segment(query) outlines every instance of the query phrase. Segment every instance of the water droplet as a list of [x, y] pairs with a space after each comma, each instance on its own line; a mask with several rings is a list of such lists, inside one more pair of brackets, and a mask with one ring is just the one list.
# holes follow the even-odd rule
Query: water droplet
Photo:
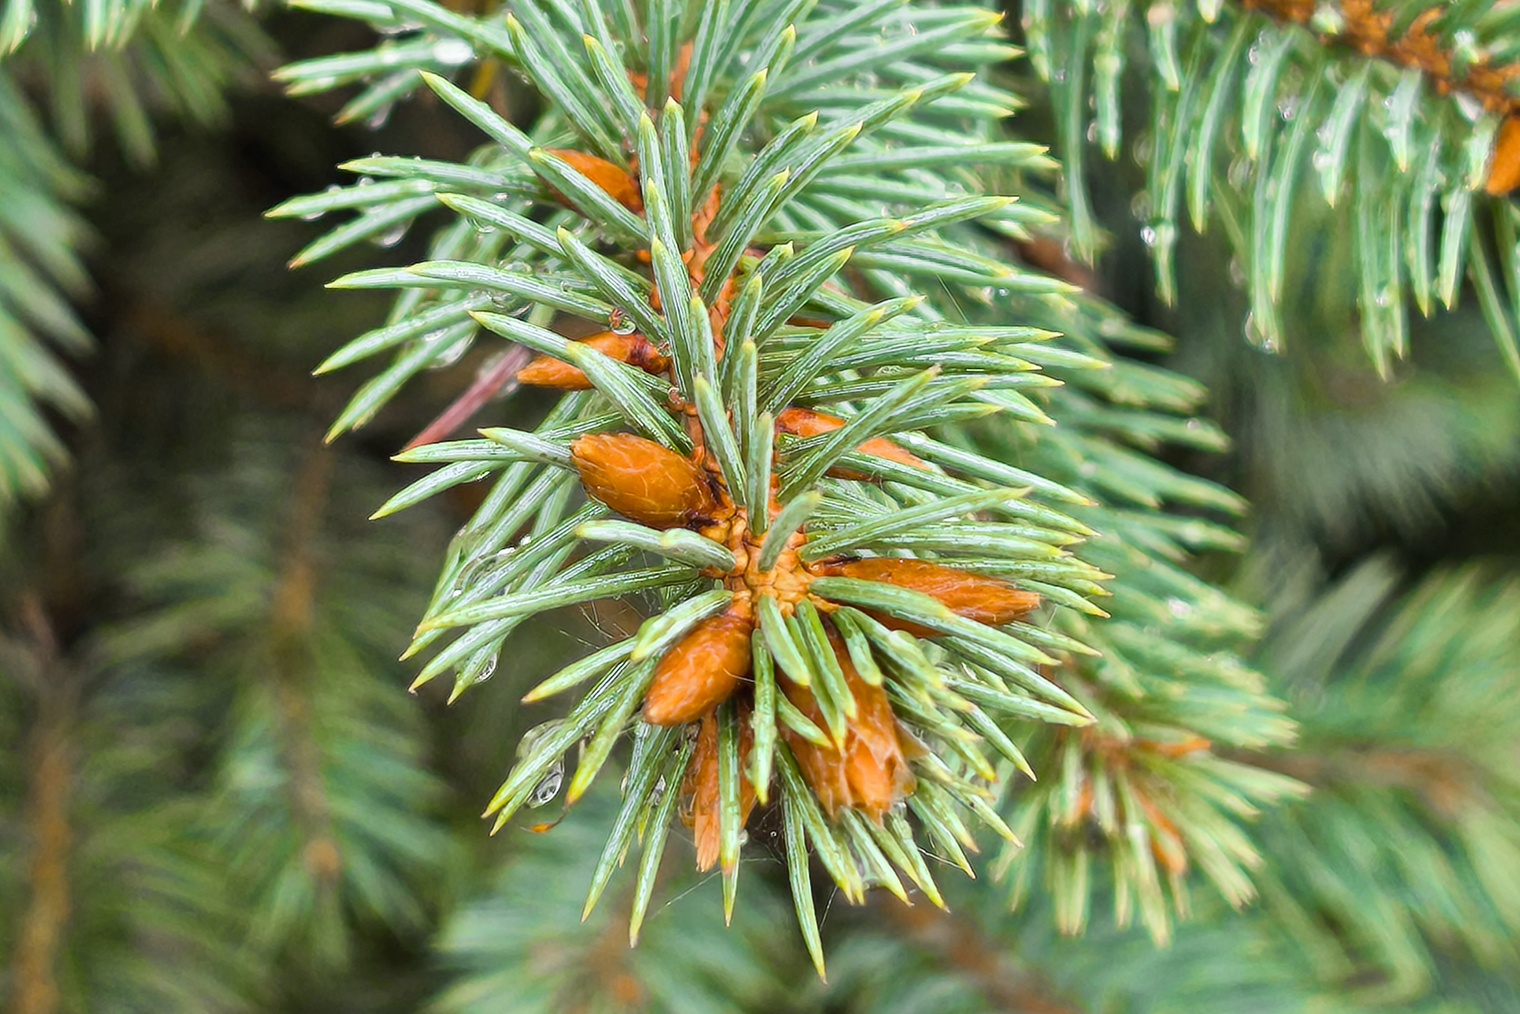
[[386, 248], [394, 247], [402, 240], [409, 226], [409, 221], [398, 224], [389, 230], [372, 237], [372, 242], [379, 247]]
[[1227, 171], [1227, 178], [1231, 186], [1241, 190], [1249, 180], [1252, 167], [1251, 163], [1248, 159], [1241, 157], [1232, 161]]
[[1194, 607], [1189, 603], [1179, 598], [1168, 598], [1166, 605], [1169, 611], [1174, 617], [1181, 618], [1185, 618], [1193, 613]]
[[527, 802], [528, 806], [534, 808], [542, 807], [555, 799], [559, 793], [564, 780], [564, 765], [562, 759], [557, 759], [549, 770], [533, 789]]
[[1130, 212], [1137, 221], [1147, 222], [1152, 216], [1152, 206], [1149, 193], [1145, 191], [1140, 191], [1133, 198], [1130, 205]]
[[464, 358], [464, 354], [470, 351], [470, 346], [473, 342], [467, 341], [457, 342], [444, 348], [433, 361], [427, 364], [428, 369], [447, 369], [455, 363]]
[[479, 683], [487, 680], [495, 673], [499, 660], [499, 654], [493, 654], [487, 661], [474, 678], [474, 682]]
[[[357, 182], [357, 186], [366, 186], [373, 185], [375, 182], [374, 178], [367, 176], [361, 176]], [[373, 152], [370, 157], [373, 158], [378, 158], [383, 156], [378, 152]]]
[[1086, 138], [1089, 143], [1095, 143], [1098, 139], [1098, 126], [1096, 121], [1090, 121], [1086, 131]]
[[1228, 268], [1229, 277], [1233, 285], [1239, 288], [1244, 288], [1247, 282], [1247, 277], [1246, 272], [1241, 262], [1238, 257], [1232, 256], [1229, 261]]
[[386, 103], [374, 111], [366, 122], [366, 126], [372, 130], [378, 130], [386, 125], [394, 107], [392, 103]]
[[488, 576], [487, 571], [495, 572], [499, 565], [504, 565], [516, 552], [516, 548], [506, 548], [495, 553], [475, 558], [463, 569], [455, 580], [456, 591], [462, 591], [482, 582]]
[[1258, 323], [1254, 313], [1249, 313], [1242, 324], [1244, 336], [1248, 342], [1255, 346], [1264, 347], [1265, 336]]
[[434, 58], [440, 63], [446, 66], [460, 66], [472, 62], [475, 58], [474, 50], [469, 44], [463, 40], [455, 38], [442, 40], [434, 46]]
[[1143, 243], [1148, 247], [1155, 247], [1157, 240], [1157, 230], [1148, 224], [1140, 229], [1140, 237]]

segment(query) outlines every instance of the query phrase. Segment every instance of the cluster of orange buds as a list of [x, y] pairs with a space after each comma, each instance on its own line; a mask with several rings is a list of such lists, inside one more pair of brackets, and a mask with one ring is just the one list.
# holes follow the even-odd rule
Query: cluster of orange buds
[[[916, 559], [830, 559], [804, 564], [796, 551], [805, 539], [799, 532], [765, 573], [759, 569], [760, 544], [753, 539], [745, 509], [737, 504], [707, 453], [697, 413], [672, 394], [672, 409], [685, 418], [696, 449], [689, 458], [645, 438], [626, 433], [584, 435], [570, 445], [570, 458], [587, 493], [623, 516], [656, 529], [688, 528], [729, 546], [737, 563], [726, 573], [710, 572], [734, 594], [726, 610], [697, 624], [659, 660], [643, 702], [642, 718], [653, 725], [672, 726], [700, 722], [693, 758], [682, 787], [682, 817], [694, 828], [700, 868], [707, 869], [718, 859], [718, 707], [734, 699], [741, 715], [749, 714], [757, 599], [770, 596], [786, 617], [806, 598], [818, 611], [855, 705], [846, 724], [824, 745], [784, 728], [782, 733], [812, 791], [831, 817], [850, 806], [878, 821], [916, 786], [909, 760], [923, 748], [897, 718], [884, 688], [862, 679], [828, 616], [838, 605], [808, 592], [813, 577], [834, 576], [881, 582], [927, 594], [961, 616], [984, 623], [1006, 625], [1037, 607], [1040, 597], [1004, 582]], [[633, 213], [645, 211], [637, 176], [602, 159], [579, 152], [557, 151], [557, 155]], [[606, 332], [582, 340], [597, 351], [656, 376], [672, 376], [672, 361], [642, 334]], [[521, 383], [570, 390], [590, 389], [591, 382], [581, 370], [552, 356], [540, 356], [516, 375]], [[776, 433], [809, 438], [839, 429], [845, 420], [795, 405], [776, 414]], [[694, 285], [699, 284], [710, 249], [704, 233], [717, 210], [720, 190], [715, 189], [693, 216], [694, 247], [683, 256]], [[821, 729], [828, 727], [812, 689], [778, 671], [778, 687], [789, 703]], [[884, 437], [860, 443], [857, 452], [916, 468], [927, 467], [921, 459]], [[736, 279], [729, 277], [710, 310], [717, 357], [723, 354], [722, 336]], [[746, 819], [758, 794], [746, 778], [742, 781], [741, 819]], [[742, 719], [741, 757], [749, 755], [754, 734]], [[927, 637], [935, 634], [882, 615], [887, 624]], [[838, 467], [830, 475], [864, 481], [870, 477]], [[658, 289], [649, 296], [652, 310], [661, 310]], [[781, 510], [773, 492], [769, 509], [773, 519]]]
[[[1089, 728], [1062, 734], [1079, 736], [1083, 750], [1097, 758], [1112, 774], [1129, 781], [1130, 795], [1141, 812], [1129, 817], [1138, 818], [1146, 830], [1152, 854], [1161, 869], [1174, 878], [1181, 877], [1189, 868], [1187, 849], [1177, 824], [1167, 815], [1164, 800], [1170, 793], [1163, 787], [1153, 789], [1144, 773], [1149, 764], [1135, 762], [1143, 755], [1174, 760], [1211, 749], [1211, 741], [1193, 733], [1175, 741], [1118, 738]], [[1064, 815], [1063, 822], [1069, 826], [1096, 819], [1094, 782], [1090, 774], [1083, 772], [1075, 805]]]
[[[928, 595], [959, 615], [985, 624], [1002, 625], [1022, 618], [1039, 605], [1039, 596], [997, 579], [968, 573], [925, 560], [897, 558], [827, 559], [804, 565], [793, 552], [776, 565], [791, 571], [781, 580], [776, 573], [757, 574], [758, 547], [747, 541], [742, 508], [735, 507], [717, 475], [691, 459], [635, 434], [589, 435], [572, 443], [571, 454], [587, 492], [628, 518], [656, 528], [687, 527], [733, 534], [737, 563], [722, 579], [735, 596], [727, 610], [696, 625], [661, 658], [644, 700], [643, 720], [660, 726], [702, 722], [687, 788], [703, 869], [716, 857], [716, 708], [752, 684], [751, 636], [755, 629], [754, 598], [770, 594], [788, 614], [805, 595], [826, 615], [838, 606], [806, 592], [812, 576], [839, 576], [886, 583]], [[862, 680], [837, 634], [828, 627], [836, 658], [856, 705], [856, 713], [837, 742], [823, 746], [785, 729], [783, 734], [813, 792], [831, 816], [844, 807], [855, 807], [876, 820], [913, 790], [914, 778], [907, 758], [918, 746], [898, 723], [884, 689]], [[821, 729], [825, 724], [812, 691], [781, 673], [777, 682], [790, 702]], [[890, 616], [881, 617], [887, 625], [934, 637]], [[746, 787], [745, 815], [753, 803], [752, 788]]]

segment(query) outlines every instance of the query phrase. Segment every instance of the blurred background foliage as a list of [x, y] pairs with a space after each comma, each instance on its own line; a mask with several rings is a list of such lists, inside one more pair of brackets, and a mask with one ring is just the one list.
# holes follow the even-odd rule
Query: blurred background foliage
[[[1026, 251], [1178, 341], [1152, 360], [1201, 381], [1230, 449], [1168, 452], [1171, 462], [1249, 499], [1246, 552], [1205, 555], [1198, 569], [1265, 610], [1267, 630], [1254, 659], [1300, 724], [1298, 744], [1265, 762], [1316, 790], [1255, 823], [1260, 900], [1240, 914], [1200, 890], [1168, 948], [1097, 917], [1081, 937], [1062, 937], [1038, 887], [1015, 912], [978, 858], [979, 881], [942, 878], [951, 914], [874, 894], [862, 910], [819, 897], [831, 978], [819, 984], [790, 920], [777, 821], [751, 827], [745, 904], [725, 931], [715, 881], [690, 874], [689, 843], [674, 837], [662, 902], [636, 951], [626, 949], [627, 888], [581, 925], [579, 904], [615, 792], [607, 782], [550, 833], [483, 836], [476, 814], [531, 720], [514, 701], [576, 646], [637, 625], [628, 607], [600, 603], [523, 637], [472, 708], [444, 711], [440, 692], [404, 697], [410, 671], [393, 659], [427, 596], [440, 549], [474, 506], [471, 487], [374, 524], [365, 516], [421, 470], [388, 459], [469, 385], [488, 355], [482, 348], [428, 375], [360, 434], [321, 445], [349, 385], [306, 375], [330, 351], [383, 315], [376, 293], [326, 293], [323, 278], [374, 264], [373, 248], [346, 251], [322, 274], [283, 270], [316, 229], [259, 217], [278, 201], [340, 181], [335, 164], [378, 149], [463, 159], [474, 139], [420, 94], [367, 123], [330, 124], [347, 95], [286, 98], [268, 75], [279, 63], [371, 45], [362, 25], [301, 12], [204, 4], [6, 2], [1, 18], [0, 119], [0, 885], [0, 1001], [21, 1014], [67, 1011], [1010, 1011], [1052, 1014], [1323, 1011], [1512, 1012], [1520, 997], [1520, 395], [1474, 299], [1409, 325], [1408, 352], [1382, 379], [1370, 368], [1354, 312], [1351, 233], [1306, 203], [1287, 248], [1283, 333], [1314, 336], [1273, 353], [1246, 335], [1252, 296], [1221, 230], [1178, 237], [1175, 299], [1162, 303], [1131, 196], [1146, 185], [1143, 159], [1085, 159], [1093, 222], [1108, 248], [1092, 268], [1070, 261], [1056, 237]], [[1032, 106], [1014, 122], [1023, 137], [1056, 140], [1049, 91], [1022, 61], [1005, 73]], [[1148, 80], [1135, 42], [1124, 112], [1143, 128]], [[536, 395], [523, 391], [490, 407], [493, 423], [537, 417]], [[379, 239], [404, 260], [422, 257], [420, 231]]]

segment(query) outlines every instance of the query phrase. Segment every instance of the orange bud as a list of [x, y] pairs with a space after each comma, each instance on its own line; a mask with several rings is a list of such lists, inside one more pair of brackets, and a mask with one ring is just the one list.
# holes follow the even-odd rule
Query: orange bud
[[[779, 431], [803, 437], [810, 437], [834, 431], [844, 426], [844, 420], [808, 409], [792, 407], [781, 412], [775, 422]], [[926, 468], [925, 462], [899, 446], [884, 438], [873, 438], [855, 447], [858, 452], [893, 461], [916, 468]], [[866, 475], [842, 469], [831, 469], [829, 474], [837, 477], [858, 480], [868, 480]]]
[[[670, 86], [669, 91], [672, 98], [679, 102], [683, 96], [685, 78], [688, 72], [694, 46], [693, 42], [687, 42], [678, 51], [676, 63], [670, 75]], [[694, 166], [698, 153], [693, 149], [691, 155]]]
[[[579, 342], [616, 360], [636, 366], [650, 373], [660, 373], [669, 368], [669, 360], [641, 335], [635, 334], [622, 335], [609, 331], [594, 335]], [[564, 390], [587, 390], [593, 386], [581, 370], [551, 356], [539, 356], [516, 374], [517, 380], [523, 384], [558, 388]]]
[[[906, 760], [898, 735], [896, 720], [884, 689], [862, 681], [842, 644], [833, 639], [835, 653], [857, 705], [857, 716], [847, 727], [842, 748], [822, 747], [784, 728], [782, 732], [813, 792], [832, 818], [841, 807], [853, 806], [879, 821], [893, 803], [912, 793], [916, 780]], [[822, 713], [811, 690], [783, 678], [782, 685], [787, 698], [822, 729], [825, 725]]]
[[1506, 195], [1520, 185], [1520, 117], [1512, 116], [1507, 117], [1498, 133], [1485, 187], [1487, 193], [1494, 196]]
[[646, 696], [643, 713], [646, 723], [668, 726], [694, 721], [730, 697], [742, 679], [749, 674], [751, 662], [751, 635], [754, 625], [749, 605], [746, 601], [732, 605], [726, 612], [702, 621], [669, 651], [660, 662]]
[[630, 434], [593, 434], [578, 438], [571, 446], [571, 457], [587, 492], [618, 513], [655, 528], [665, 529], [682, 526], [698, 518], [710, 516], [716, 505], [702, 470], [695, 463], [652, 441]]
[[1151, 740], [1138, 740], [1135, 745], [1171, 759], [1178, 759], [1194, 753], [1211, 749], [1212, 745], [1211, 741], [1204, 737], [1192, 734], [1177, 742], [1167, 742]]
[[[682, 820], [694, 830], [698, 869], [705, 872], [718, 860], [720, 849], [720, 798], [718, 764], [718, 731], [715, 711], [709, 711], [703, 716], [694, 753], [682, 786]], [[756, 801], [754, 789], [745, 774], [746, 762], [753, 743], [753, 733], [747, 714], [741, 713], [738, 720], [740, 736], [740, 827], [746, 823]]]
[[1140, 806], [1151, 826], [1150, 831], [1152, 853], [1156, 859], [1170, 875], [1179, 876], [1187, 872], [1189, 864], [1185, 846], [1175, 824], [1144, 794], [1137, 796]]
[[516, 378], [519, 383], [526, 385], [548, 387], [569, 391], [590, 389], [593, 385], [581, 370], [562, 361], [546, 355], [540, 355], [516, 373]]
[[[590, 154], [570, 149], [548, 149], [551, 153], [559, 157], [622, 205], [635, 213], [642, 213], [644, 209], [642, 197], [637, 179], [629, 173], [612, 163]], [[556, 191], [555, 196], [563, 203], [569, 203]]]
[[1018, 589], [1005, 581], [961, 571], [924, 560], [897, 558], [871, 558], [851, 561], [819, 564], [814, 568], [818, 573], [885, 583], [923, 593], [937, 600], [960, 616], [993, 626], [1009, 623], [1021, 618], [1039, 605], [1040, 595]]

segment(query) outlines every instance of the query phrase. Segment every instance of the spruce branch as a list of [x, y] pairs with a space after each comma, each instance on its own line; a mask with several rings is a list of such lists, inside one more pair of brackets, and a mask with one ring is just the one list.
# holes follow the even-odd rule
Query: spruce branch
[[1293, 676], [1303, 716], [1303, 747], [1267, 761], [1316, 787], [1307, 800], [1281, 809], [1264, 820], [1262, 848], [1277, 860], [1263, 886], [1265, 905], [1320, 976], [1365, 1003], [1407, 1002], [1435, 994], [1443, 966], [1458, 946], [1486, 965], [1513, 967], [1520, 902], [1508, 873], [1520, 855], [1520, 792], [1513, 770], [1515, 668], [1515, 583], [1476, 567], [1431, 575], [1401, 594], [1401, 575], [1386, 561], [1373, 560], [1311, 598], [1283, 606], [1274, 634], [1265, 642], [1265, 664]]
[[[1454, 26], [1449, 12], [1435, 6], [1397, 12], [1380, 8], [1370, 0], [1343, 0], [1329, 10], [1309, 0], [1241, 0], [1244, 8], [1261, 11], [1281, 22], [1291, 22], [1308, 28], [1328, 44], [1349, 46], [1360, 53], [1421, 71], [1439, 95], [1459, 91], [1479, 101], [1488, 110], [1508, 117], [1520, 109], [1520, 103], [1508, 84], [1520, 74], [1520, 63], [1498, 59], [1469, 35], [1459, 40], [1456, 34], [1463, 31], [1460, 14]], [[1499, 195], [1513, 189], [1491, 175], [1486, 189]]]
[[[298, 468], [292, 468], [288, 429], [255, 434], [235, 445], [226, 467], [198, 479], [197, 511], [185, 525], [141, 539], [145, 556], [127, 572], [138, 606], [93, 641], [95, 663], [106, 672], [158, 671], [216, 691], [205, 707], [227, 732], [210, 768], [211, 797], [195, 806], [187, 837], [204, 845], [240, 911], [241, 944], [228, 949], [272, 965], [326, 973], [351, 959], [360, 926], [379, 925], [400, 936], [416, 932], [434, 904], [443, 867], [454, 859], [447, 836], [431, 816], [442, 788], [424, 766], [419, 716], [380, 674], [388, 664], [374, 633], [401, 621], [409, 605], [396, 602], [396, 589], [408, 587], [392, 549], [354, 539], [341, 519], [363, 517], [356, 503], [378, 496], [374, 482], [351, 456], [329, 449], [312, 450]], [[285, 511], [264, 508], [279, 493], [284, 495]]]
[[[139, 168], [153, 162], [155, 147], [153, 115], [165, 113], [203, 124], [214, 123], [227, 113], [223, 93], [256, 65], [270, 63], [272, 50], [244, 8], [226, 4], [159, 5], [137, 0], [78, 8], [51, 0], [7, 0], [0, 8], [0, 134], [7, 142], [0, 156], [0, 190], [7, 196], [0, 209], [0, 510], [20, 498], [36, 498], [48, 489], [50, 473], [67, 458], [50, 414], [78, 423], [91, 416], [92, 406], [58, 354], [79, 358], [92, 351], [93, 343], [70, 303], [88, 297], [91, 286], [81, 258], [95, 238], [74, 207], [92, 194], [93, 183], [69, 163], [89, 153], [95, 110], [108, 112], [122, 150]], [[33, 103], [51, 105], [52, 121], [45, 126]]]
[[[1296, 281], [1322, 288], [1308, 262], [1314, 248], [1297, 240], [1312, 234], [1351, 264], [1355, 286], [1327, 292], [1327, 300], [1354, 309], [1364, 345], [1380, 375], [1407, 353], [1410, 302], [1425, 316], [1457, 305], [1465, 279], [1476, 296], [1506, 367], [1520, 377], [1513, 207], [1503, 199], [1520, 171], [1520, 132], [1507, 88], [1517, 62], [1512, 25], [1492, 2], [1454, 5], [1425, 0], [1389, 9], [1370, 3], [1180, 3], [1082, 5], [1033, 0], [1022, 5], [1025, 36], [1036, 72], [1047, 81], [1072, 204], [1071, 239], [1078, 254], [1090, 261], [1102, 245], [1086, 190], [1088, 148], [1095, 142], [1109, 159], [1117, 157], [1124, 133], [1119, 83], [1132, 54], [1145, 54], [1152, 82], [1148, 138], [1135, 149], [1147, 176], [1133, 207], [1154, 260], [1158, 293], [1167, 304], [1177, 300], [1176, 259], [1184, 212], [1197, 233], [1217, 223], [1225, 232], [1249, 300], [1246, 336], [1271, 351], [1282, 350], [1293, 335], [1331, 329], [1284, 299]], [[1300, 199], [1307, 189], [1318, 190], [1320, 201]]]
[[[1210, 656], [1250, 632], [1251, 614], [1171, 564], [1196, 548], [1237, 544], [1229, 530], [1164, 514], [1164, 504], [1238, 512], [1238, 497], [1158, 464], [1143, 451], [1173, 440], [1218, 449], [1219, 433], [1186, 419], [1202, 393], [1179, 378], [1114, 357], [1108, 344], [1156, 340], [1064, 282], [1009, 260], [1009, 243], [1052, 221], [1047, 210], [984, 191], [974, 166], [1017, 193], [1055, 168], [1039, 146], [1003, 139], [993, 124], [1018, 103], [966, 70], [1008, 57], [989, 14], [948, 9], [801, 12], [762, 1], [715, 13], [669, 53], [660, 14], [612, 46], [612, 12], [518, 4], [492, 56], [516, 63], [550, 100], [544, 117], [525, 131], [460, 83], [468, 71], [422, 72], [430, 91], [491, 140], [465, 166], [378, 156], [348, 166], [392, 180], [286, 202], [273, 215], [354, 213], [297, 259], [322, 257], [373, 229], [421, 214], [426, 193], [460, 216], [436, 235], [425, 263], [348, 274], [335, 287], [403, 289], [386, 324], [342, 348], [322, 369], [393, 351], [394, 361], [341, 412], [332, 434], [360, 425], [423, 367], [478, 339], [477, 327], [539, 354], [516, 380], [567, 392], [533, 432], [488, 427], [482, 439], [412, 447], [403, 458], [442, 465], [380, 509], [385, 515], [457, 483], [494, 475], [493, 489], [457, 538], [407, 655], [434, 648], [414, 686], [453, 672], [452, 700], [493, 674], [507, 639], [534, 615], [611, 597], [646, 596], [653, 609], [638, 632], [546, 678], [528, 700], [589, 686], [567, 713], [532, 730], [486, 813], [497, 828], [558, 792], [569, 747], [584, 744], [566, 803], [581, 798], [625, 731], [635, 731], [624, 816], [651, 812], [633, 922], [643, 919], [675, 803], [696, 836], [699, 867], [720, 866], [726, 914], [733, 910], [741, 830], [760, 801], [782, 810], [795, 906], [816, 967], [823, 968], [806, 858], [808, 847], [851, 902], [872, 882], [940, 897], [917, 856], [916, 833], [963, 868], [976, 821], [1014, 838], [994, 804], [999, 758], [1025, 773], [1034, 769], [1004, 726], [1090, 723], [1089, 695], [1145, 714], [1146, 681], [1225, 684], [1209, 705], [1158, 707], [1180, 741], [1244, 705], [1252, 720], [1222, 738], [1254, 747], [1285, 740], [1291, 728], [1247, 671]], [[1178, 602], [1168, 631], [1200, 642], [1087, 669], [1092, 642], [1111, 644], [1100, 599], [1113, 575], [1070, 548], [1104, 527], [1125, 533], [1108, 554], [1142, 587], [1136, 606], [1154, 625], [1155, 590]], [[594, 877], [593, 902], [630, 845], [620, 822]], [[482, 30], [433, 13], [421, 29], [482, 43]], [[1099, 503], [1131, 502], [1154, 513], [1138, 519]], [[694, 731], [693, 747], [677, 749], [666, 729]], [[1214, 822], [1193, 844], [1207, 850], [1224, 833]], [[690, 72], [704, 108], [682, 107]], [[1224, 781], [1271, 780], [1243, 766]]]

